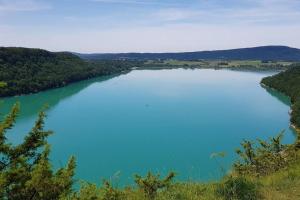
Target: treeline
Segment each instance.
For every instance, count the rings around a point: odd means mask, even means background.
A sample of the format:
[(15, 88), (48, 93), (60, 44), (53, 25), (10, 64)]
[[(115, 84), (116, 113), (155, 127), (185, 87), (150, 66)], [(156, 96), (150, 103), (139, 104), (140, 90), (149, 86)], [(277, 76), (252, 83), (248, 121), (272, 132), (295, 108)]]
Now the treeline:
[(275, 89), (291, 97), (292, 106), (291, 107), (292, 110), (291, 115), (291, 122), (298, 128), (300, 128), (300, 64), (296, 64), (291, 68), (286, 71), (285, 71), (273, 76), (264, 78), (262, 81), (263, 84), (267, 86)]
[(114, 74), (123, 72), (137, 66), (140, 62), (132, 61), (114, 61), (110, 60), (92, 61), (85, 61), (74, 55), (66, 52), (54, 53), (39, 49), (17, 48), (0, 48), (0, 97), (18, 95), (38, 92), (44, 90), (51, 88), (60, 87), (76, 81), (82, 80), (98, 76)]

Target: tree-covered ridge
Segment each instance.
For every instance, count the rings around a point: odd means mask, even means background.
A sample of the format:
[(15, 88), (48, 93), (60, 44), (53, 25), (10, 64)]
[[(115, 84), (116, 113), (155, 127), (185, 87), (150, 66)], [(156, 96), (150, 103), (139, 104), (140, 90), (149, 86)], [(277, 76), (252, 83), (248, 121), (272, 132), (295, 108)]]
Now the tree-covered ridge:
[(291, 107), (292, 110), (291, 115), (291, 122), (298, 128), (300, 128), (300, 64), (296, 65), (290, 69), (273, 76), (264, 78), (262, 81), (263, 84), (267, 86), (275, 89), (291, 97), (292, 106)]
[(64, 86), (69, 83), (94, 77), (104, 75), (118, 73), (136, 66), (138, 62), (120, 61), (105, 61), (105, 60), (92, 62), (88, 62), (81, 59), (79, 57), (67, 52), (54, 53), (39, 49), (17, 48), (0, 48), (0, 96), (8, 96), (32, 93), (41, 91), (46, 89)]
[(300, 49), (283, 46), (259, 46), (261, 47), (244, 48), (224, 50), (202, 51), (190, 52), (168, 53), (106, 53), (80, 54), (76, 53), (83, 59), (94, 60), (108, 59), (115, 60), (121, 59), (138, 60), (155, 60), (159, 59), (166, 60), (164, 59), (185, 60), (197, 60), (201, 59), (210, 60), (261, 60), (284, 61), (300, 61)]

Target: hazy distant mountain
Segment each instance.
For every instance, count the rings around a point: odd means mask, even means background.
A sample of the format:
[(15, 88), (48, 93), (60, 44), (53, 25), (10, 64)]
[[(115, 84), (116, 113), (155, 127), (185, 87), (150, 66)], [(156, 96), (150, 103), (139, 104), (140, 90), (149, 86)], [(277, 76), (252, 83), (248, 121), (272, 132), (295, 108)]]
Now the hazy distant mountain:
[(245, 48), (225, 50), (205, 51), (192, 52), (172, 53), (115, 53), (117, 54), (110, 53), (106, 53), (84, 54), (74, 53), (84, 59), (96, 60), (107, 59), (111, 60), (126, 59), (135, 59), (139, 60), (156, 59), (166, 59), (189, 60), (205, 59), (214, 60), (271, 60), (294, 61), (300, 61), (300, 49), (283, 46), (260, 46), (262, 47)]

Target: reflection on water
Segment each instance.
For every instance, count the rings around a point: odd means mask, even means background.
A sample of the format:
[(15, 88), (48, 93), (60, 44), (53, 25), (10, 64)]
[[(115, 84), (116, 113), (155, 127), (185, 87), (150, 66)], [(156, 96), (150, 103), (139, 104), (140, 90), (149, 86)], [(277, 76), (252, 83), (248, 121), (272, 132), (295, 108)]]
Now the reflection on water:
[[(291, 105), (291, 101), (290, 97), (289, 97), (286, 95), (282, 93), (277, 91), (274, 89), (268, 87), (264, 87), (269, 94), (274, 97), (281, 102), (290, 107)], [(288, 130), (294, 134), (295, 138), (297, 138), (297, 133), (295, 129), (290, 126)]]
[(291, 105), (291, 99), (287, 96), (282, 93), (279, 92), (271, 88), (265, 87), (266, 91), (271, 95), (286, 105), (289, 106)]
[(59, 88), (52, 89), (45, 91), (40, 92), (35, 94), (29, 95), (18, 96), (5, 98), (0, 99), (0, 115), (5, 114), (9, 112), (11, 107), (17, 102), (21, 102), (21, 112), (19, 118), (20, 119), (26, 118), (35, 117), (40, 110), (45, 106), (46, 106), (50, 109), (62, 101), (67, 99), (78, 93), (88, 87), (92, 84), (98, 82), (102, 82), (119, 76), (121, 75), (112, 75), (103, 77), (90, 79), (71, 84), (67, 86)]

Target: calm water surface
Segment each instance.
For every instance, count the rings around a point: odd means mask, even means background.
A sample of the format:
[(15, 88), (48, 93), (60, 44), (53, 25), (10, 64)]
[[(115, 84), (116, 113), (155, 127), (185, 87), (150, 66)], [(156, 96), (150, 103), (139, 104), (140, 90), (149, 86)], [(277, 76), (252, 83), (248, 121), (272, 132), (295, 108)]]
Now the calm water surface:
[(32, 95), (1, 99), (0, 111), (5, 114), (16, 101), (20, 101), (22, 107), (21, 114), (15, 128), (9, 134), (9, 139), (16, 143), (20, 142), (33, 125), (37, 112), (46, 102), (49, 106), (46, 128), (56, 132), (48, 139), (52, 147), (51, 159), (55, 167), (65, 165), (70, 155), (75, 155), (78, 163), (76, 178), (100, 183), (103, 178), (112, 179), (116, 185), (132, 184), (132, 175), (136, 173), (144, 174), (149, 170), (163, 174), (173, 170), (177, 172), (179, 180), (214, 180), (221, 176), (220, 168), (215, 160), (209, 157), (214, 152), (226, 152), (227, 156), (219, 161), (228, 171), (235, 157), (234, 150), (238, 147), (242, 139), (254, 139), (259, 138), (266, 139), (275, 135), (282, 130), (286, 130), (284, 142), (293, 142), (294, 138), (293, 132), (289, 128), (289, 100), (277, 93), (266, 90), (259, 85), (260, 80), (264, 77), (275, 73), (273, 72), (246, 72), (223, 70), (199, 69), (195, 70), (173, 69), (167, 70), (136, 70), (126, 74), (114, 77), (99, 78), (73, 84), (63, 88), (51, 90)]

